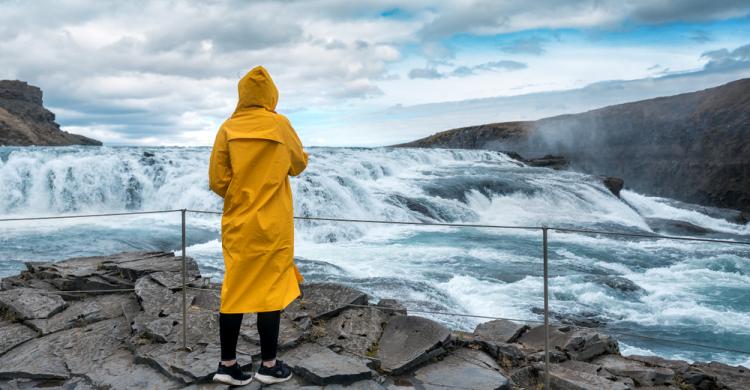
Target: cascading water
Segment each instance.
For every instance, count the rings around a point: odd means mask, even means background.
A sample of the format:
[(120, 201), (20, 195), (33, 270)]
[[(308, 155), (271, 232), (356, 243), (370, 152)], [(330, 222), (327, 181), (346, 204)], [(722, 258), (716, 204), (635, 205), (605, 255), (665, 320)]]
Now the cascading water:
[[(311, 148), (309, 169), (293, 181), (296, 215), (363, 219), (494, 224), (534, 226), (564, 226), (634, 232), (652, 232), (653, 221), (678, 220), (700, 229), (706, 237), (748, 240), (750, 227), (700, 212), (679, 202), (623, 191), (621, 199), (612, 195), (595, 177), (576, 173), (529, 167), (496, 152), (422, 149)], [(750, 250), (747, 246), (550, 232), (551, 307), (557, 320), (582, 322), (610, 329), (750, 350)], [(446, 310), (492, 316), (538, 319), (542, 300), (541, 232), (535, 231), (297, 221), (296, 252), (301, 270), (309, 281), (334, 281), (353, 285), (377, 297), (392, 297), (405, 301), (408, 308)], [(0, 214), (4, 217), (187, 208), (220, 211), (222, 201), (207, 189), (208, 148), (67, 147), (63, 148), (0, 148)], [(25, 261), (105, 254), (128, 250), (174, 250), (180, 243), (179, 213), (88, 219), (0, 223), (0, 277), (18, 273)], [(188, 214), (188, 254), (196, 258), (205, 274), (222, 277), (218, 216)], [(625, 353), (653, 353), (676, 358), (750, 364), (745, 355), (651, 342), (635, 338), (620, 338)], [(470, 330), (477, 321), (461, 317), (433, 316), (451, 326)]]

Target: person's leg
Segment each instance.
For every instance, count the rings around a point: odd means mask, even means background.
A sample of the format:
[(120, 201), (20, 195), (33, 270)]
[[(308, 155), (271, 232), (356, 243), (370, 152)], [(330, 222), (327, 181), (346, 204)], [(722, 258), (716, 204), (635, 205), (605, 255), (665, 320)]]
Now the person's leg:
[(276, 360), (280, 322), (280, 311), (274, 311), (270, 312), (263, 312), (257, 313), (257, 327), (261, 344), (261, 352), (262, 364), (267, 367), (274, 367)]
[(236, 359), (236, 349), (240, 328), (242, 322), (243, 314), (230, 314), (220, 313), (219, 318), (220, 333), (221, 353), (221, 361), (218, 366), (217, 370), (213, 377), (214, 381), (236, 386), (246, 385), (252, 381), (252, 376), (243, 372)]
[(236, 362), (236, 349), (241, 323), (243, 318), (243, 314), (232, 314), (220, 313), (219, 321), (220, 331), (221, 357), (221, 363), (228, 367), (233, 366)]
[(265, 384), (270, 384), (283, 382), (292, 378), (292, 372), (291, 368), (280, 360), (276, 359), (281, 311), (275, 311), (271, 312), (262, 312), (257, 314), (257, 326), (260, 338), (262, 363), (254, 378)]

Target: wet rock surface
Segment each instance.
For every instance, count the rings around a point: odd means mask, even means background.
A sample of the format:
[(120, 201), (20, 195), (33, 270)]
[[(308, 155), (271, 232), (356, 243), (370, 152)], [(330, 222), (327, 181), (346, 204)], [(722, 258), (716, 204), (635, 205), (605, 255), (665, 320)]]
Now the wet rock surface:
[(444, 352), (442, 347), (446, 345), (450, 339), (450, 331), (442, 325), (434, 321), (422, 317), (412, 316), (399, 316), (391, 319), (382, 334), (377, 355), (381, 362), (382, 369), (395, 375), (402, 373), (424, 362), (432, 357)]
[(459, 349), (439, 361), (420, 368), (414, 373), (414, 377), (423, 388), (428, 389), (460, 388), (510, 390), (510, 381), (501, 371), (499, 366), (491, 357), (480, 351), (469, 349)]
[[(220, 356), (218, 320), (219, 286), (201, 278), (193, 261), (188, 260), (187, 318), (186, 349), (182, 348), (183, 327), (181, 259), (162, 252), (136, 252), (106, 256), (71, 259), (55, 263), (29, 263), (23, 273), (0, 281), (0, 335), (0, 389), (62, 388), (67, 389), (225, 389), (229, 387), (209, 382)], [(367, 294), (350, 287), (326, 283), (303, 285), (304, 298), (294, 302), (282, 315), (279, 356), (294, 368), (294, 380), (273, 386), (277, 389), (449, 389), (539, 389), (544, 380), (544, 326), (531, 327), (499, 319), (478, 325), (473, 333), (453, 332), (431, 319), (406, 315), (406, 310), (397, 300), (382, 300), (376, 305), (369, 304)], [(554, 389), (746, 389), (750, 383), (749, 369), (715, 363), (693, 363), (641, 356), (622, 357), (615, 339), (597, 331), (569, 326), (550, 326), (550, 379)], [(245, 370), (258, 367), (260, 354), (254, 314), (246, 314), (237, 348), (238, 359)], [(615, 283), (618, 289), (629, 290), (627, 283)], [(255, 381), (245, 388), (258, 389), (263, 387)], [(76, 289), (95, 290), (82, 293)]]

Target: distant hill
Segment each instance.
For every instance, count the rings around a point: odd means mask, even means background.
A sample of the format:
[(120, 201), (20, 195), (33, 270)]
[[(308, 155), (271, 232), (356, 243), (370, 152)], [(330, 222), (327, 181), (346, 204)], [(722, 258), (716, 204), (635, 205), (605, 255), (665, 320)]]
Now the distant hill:
[(695, 92), (616, 105), (577, 114), (557, 116), (534, 121), (487, 124), (445, 131), (411, 142), (397, 146), (484, 149), (518, 152), (526, 158), (547, 155), (562, 155), (568, 162), (570, 169), (596, 174), (622, 177), (627, 187), (642, 192), (706, 205), (750, 211), (750, 79), (741, 79), (721, 86)]
[(55, 115), (43, 107), (41, 89), (21, 81), (0, 80), (0, 146), (23, 146), (36, 145), (51, 146), (74, 145), (101, 145), (101, 142), (81, 135), (73, 134), (60, 130), (60, 126), (55, 121)]

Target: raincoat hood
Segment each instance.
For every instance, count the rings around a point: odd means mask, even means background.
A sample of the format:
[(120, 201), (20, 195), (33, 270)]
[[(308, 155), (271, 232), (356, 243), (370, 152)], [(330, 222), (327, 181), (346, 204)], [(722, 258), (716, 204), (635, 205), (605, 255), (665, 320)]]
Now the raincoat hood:
[(278, 100), (278, 91), (268, 71), (263, 66), (257, 66), (247, 73), (238, 83), (238, 91), (239, 99), (235, 114), (244, 109), (253, 108), (264, 108), (270, 111), (275, 111)]

